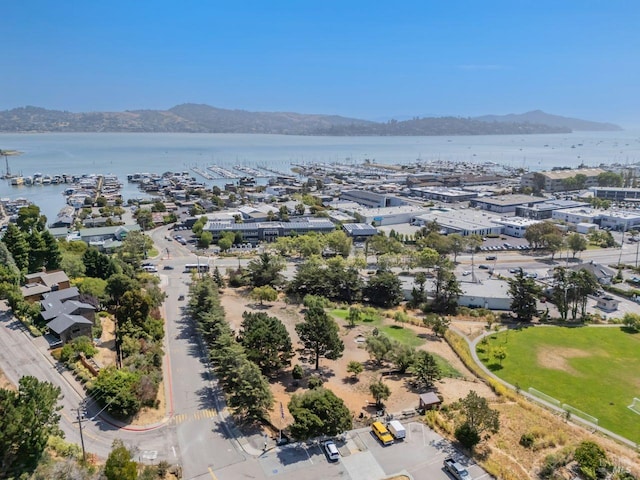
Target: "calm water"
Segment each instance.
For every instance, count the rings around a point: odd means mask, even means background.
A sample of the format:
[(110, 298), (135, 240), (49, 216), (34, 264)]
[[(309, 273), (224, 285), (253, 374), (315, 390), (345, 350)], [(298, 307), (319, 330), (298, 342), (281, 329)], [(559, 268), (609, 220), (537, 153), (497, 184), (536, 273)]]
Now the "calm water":
[[(127, 173), (178, 171), (215, 164), (230, 169), (235, 165), (265, 166), (289, 173), (291, 163), (362, 161), (369, 159), (381, 163), (411, 163), (418, 159), (482, 162), (490, 161), (510, 166), (541, 170), (557, 166), (569, 166), (640, 162), (640, 131), (625, 131), (550, 135), (501, 136), (397, 137), (321, 137), (237, 134), (127, 134), (117, 133), (31, 134), (0, 134), (0, 149), (19, 150), (24, 155), (9, 158), (11, 172), (27, 176), (37, 172), (50, 175), (59, 174), (109, 173), (117, 175), (125, 184), (123, 191), (124, 198), (140, 197), (141, 193), (132, 185), (126, 184)], [(6, 182), (0, 182), (0, 197), (24, 197), (38, 204), (50, 220), (64, 204), (63, 186), (12, 187)], [(2, 163), (0, 172), (6, 169)]]

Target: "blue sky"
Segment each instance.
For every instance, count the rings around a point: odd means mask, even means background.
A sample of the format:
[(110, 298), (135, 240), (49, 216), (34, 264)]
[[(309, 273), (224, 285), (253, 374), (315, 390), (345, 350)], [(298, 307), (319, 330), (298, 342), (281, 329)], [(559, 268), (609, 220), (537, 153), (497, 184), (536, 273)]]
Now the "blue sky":
[(186, 102), (257, 111), (285, 111), (332, 114), (371, 119), (431, 115), (473, 115), (517, 113), (535, 109), (563, 115), (628, 124), (640, 124), (640, 1), (492, 0), (358, 1), (354, 0), (170, 1), (76, 1), (24, 0), (3, 2), (0, 89), (0, 110), (29, 105), (74, 111), (140, 109), (162, 109)]

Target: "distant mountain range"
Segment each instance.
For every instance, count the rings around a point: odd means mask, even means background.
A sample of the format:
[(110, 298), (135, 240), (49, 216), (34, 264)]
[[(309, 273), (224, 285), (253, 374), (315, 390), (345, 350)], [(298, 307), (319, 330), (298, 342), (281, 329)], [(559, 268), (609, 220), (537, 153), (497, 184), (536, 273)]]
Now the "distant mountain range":
[(402, 121), (377, 122), (334, 115), (304, 114), (285, 112), (256, 112), (222, 109), (200, 104), (182, 104), (167, 110), (138, 110), (119, 112), (99, 112), (77, 113), (53, 110), (30, 106), (0, 111), (0, 132), (132, 132), (239, 133), (284, 134), (292, 135), (379, 136), (391, 135), (400, 136), (461, 135), (567, 133), (576, 130), (602, 131), (623, 130), (619, 126), (608, 123), (599, 123), (547, 114), (539, 110), (523, 114), (498, 116), (492, 115), (474, 118), (448, 117), (415, 118)]
[(495, 115), (488, 115), (477, 117), (474, 119), (486, 122), (523, 123), (542, 124), (550, 126), (569, 128), (574, 131), (619, 131), (623, 129), (619, 126), (611, 123), (604, 123), (585, 120), (549, 114), (539, 110), (535, 110), (521, 114)]

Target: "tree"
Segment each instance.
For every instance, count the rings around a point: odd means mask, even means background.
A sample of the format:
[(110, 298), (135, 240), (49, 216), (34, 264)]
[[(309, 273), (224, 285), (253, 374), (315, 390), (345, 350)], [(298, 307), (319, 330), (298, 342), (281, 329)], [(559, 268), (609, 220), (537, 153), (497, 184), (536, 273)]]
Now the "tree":
[(337, 230), (324, 235), (324, 242), (327, 248), (339, 255), (344, 257), (348, 257), (351, 251), (352, 243), (352, 239), (346, 235), (346, 233), (340, 230)]
[(453, 270), (453, 266), (452, 262), (444, 257), (440, 257), (437, 267), (435, 282), (434, 300), (430, 308), (434, 312), (446, 314), (453, 314), (456, 312), (458, 299), (462, 291)]
[(551, 258), (553, 259), (556, 253), (562, 249), (564, 245), (564, 239), (561, 233), (550, 233), (542, 236), (542, 240), (543, 244), (551, 253)]
[(637, 331), (640, 330), (640, 314), (632, 313), (626, 313), (623, 318), (623, 323), (625, 327), (633, 331)]
[(352, 425), (351, 413), (341, 398), (337, 397), (332, 391), (321, 387), (306, 392), (300, 395), (293, 395), (288, 405), (288, 409), (294, 419), (294, 423), (290, 427), (291, 435), (298, 440), (303, 440), (321, 435), (334, 436), (351, 429)]
[(467, 245), (466, 239), (462, 235), (458, 234), (449, 234), (448, 237), (450, 246), (450, 250), (454, 257), (454, 263), (457, 262), (457, 255), (465, 250)]
[(380, 380), (370, 383), (369, 390), (375, 400), (377, 409), (383, 407), (383, 401), (388, 399), (391, 393), (389, 386)]
[(56, 240), (49, 230), (44, 230), (42, 233), (42, 239), (44, 243), (44, 249), (45, 253), (44, 266), (47, 270), (56, 270), (60, 268), (61, 264), (62, 257), (57, 240)]
[(142, 231), (145, 231), (153, 227), (153, 216), (152, 211), (146, 208), (139, 208), (134, 215), (135, 218)]
[(385, 308), (389, 308), (398, 305), (403, 299), (402, 286), (400, 281), (396, 275), (390, 271), (385, 271), (379, 270), (376, 274), (370, 278), (368, 283), (364, 290), (364, 295), (370, 303)]
[(107, 480), (137, 480), (137, 464), (132, 458), (131, 450), (127, 449), (121, 440), (117, 439), (113, 441), (113, 442), (111, 451), (105, 463), (104, 474)]
[(271, 392), (269, 384), (266, 379), (261, 373), (259, 366), (246, 358), (241, 363), (234, 376), (233, 387), (228, 390), (229, 405), (236, 415), (244, 416), (247, 420), (259, 420), (265, 418), (269, 409), (273, 406), (273, 396)]
[(40, 209), (35, 203), (21, 208), (18, 211), (18, 217), (16, 223), (19, 228), (23, 233), (28, 234), (35, 232), (43, 232), (46, 228), (47, 217), (40, 213)]
[(126, 418), (136, 413), (141, 408), (141, 403), (136, 394), (137, 387), (140, 379), (140, 373), (122, 369), (118, 369), (112, 366), (100, 370), (98, 375), (93, 384), (92, 393), (107, 410), (111, 414), (119, 418)]
[(623, 183), (624, 183), (624, 179), (622, 175), (611, 171), (607, 171), (599, 174), (597, 178), (598, 186), (605, 187), (622, 187)]
[(307, 310), (304, 322), (296, 324), (295, 328), (305, 348), (311, 350), (315, 358), (315, 370), (319, 370), (319, 360), (321, 356), (331, 360), (334, 360), (341, 357), (344, 349), (344, 344), (339, 336), (339, 328), (336, 322), (328, 316), (322, 307), (314, 306)]
[(599, 469), (609, 466), (605, 450), (593, 441), (584, 441), (579, 444), (574, 453), (574, 458), (578, 464), (581, 472), (587, 479), (592, 480), (599, 478), (603, 478)]
[(264, 285), (276, 286), (280, 285), (284, 279), (280, 272), (285, 268), (285, 264), (282, 258), (266, 253), (262, 253), (258, 258), (253, 260), (248, 264), (247, 268), (251, 284), (256, 287), (266, 286)]
[(366, 337), (365, 344), (365, 349), (373, 360), (379, 365), (388, 357), (392, 350), (393, 346), (391, 340), (385, 335), (370, 335)]
[(458, 406), (463, 416), (463, 420), (456, 430), (455, 435), (458, 440), (464, 446), (471, 449), (478, 443), (499, 431), (500, 424), (498, 411), (494, 410), (490, 408), (486, 399), (480, 396), (474, 391), (470, 391), (466, 397), (459, 400)]
[(412, 347), (408, 345), (403, 344), (399, 342), (394, 342), (390, 356), (393, 363), (397, 370), (401, 373), (405, 373), (411, 366), (415, 360), (416, 350)]
[(420, 350), (416, 352), (415, 358), (410, 370), (414, 375), (418, 384), (426, 388), (432, 387), (435, 381), (441, 378), (441, 371), (433, 355), (423, 350)]
[(544, 221), (528, 226), (525, 232), (524, 237), (533, 248), (548, 248), (548, 242), (557, 242), (556, 234), (561, 236), (561, 232), (555, 224), (549, 221)]
[(118, 255), (125, 263), (130, 264), (135, 268), (139, 268), (142, 260), (146, 258), (147, 252), (153, 248), (153, 242), (150, 237), (140, 232), (134, 231), (130, 231), (127, 235), (118, 251)]
[(9, 223), (6, 231), (2, 239), (3, 242), (12, 256), (18, 269), (26, 274), (29, 267), (29, 245), (22, 231), (13, 223)]
[(350, 361), (347, 366), (346, 370), (347, 372), (352, 374), (353, 378), (356, 379), (363, 370), (364, 369), (363, 364), (357, 361)]
[(450, 326), (450, 322), (449, 318), (441, 316), (436, 316), (434, 319), (433, 316), (427, 320), (425, 317), (425, 322), (430, 326), (433, 332), (436, 337), (444, 337), (444, 335)]
[(208, 231), (203, 231), (199, 238), (197, 243), (198, 247), (198, 248), (207, 249), (211, 244), (213, 240), (213, 236), (212, 232)]
[(110, 296), (113, 303), (117, 305), (126, 291), (135, 290), (138, 288), (138, 282), (134, 279), (122, 273), (111, 275), (107, 280), (106, 293)]
[(587, 249), (588, 243), (586, 238), (582, 235), (574, 232), (570, 234), (567, 238), (567, 245), (573, 254), (573, 258), (575, 258), (577, 252), (581, 252)]
[(63, 436), (58, 424), (60, 419), (58, 401), (60, 397), (60, 388), (55, 386), (48, 382), (42, 382), (31, 376), (24, 376), (19, 380), (18, 391), (0, 389), (0, 478), (23, 478), (20, 474), (31, 472), (37, 466), (51, 435)]
[(361, 319), (362, 315), (362, 312), (359, 307), (351, 306), (348, 313), (347, 319), (349, 323), (349, 326), (353, 328)]
[(264, 375), (268, 375), (277, 371), (288, 365), (293, 354), (291, 339), (283, 323), (275, 317), (269, 316), (263, 312), (244, 312), (238, 340), (244, 347), (247, 358), (257, 364)]
[(305, 203), (297, 203), (295, 207), (295, 213), (300, 216), (304, 215), (306, 208), (304, 204)]
[(82, 256), (82, 260), (85, 266), (86, 275), (93, 278), (108, 279), (112, 275), (116, 273), (117, 269), (112, 259), (107, 255), (100, 252), (95, 247), (91, 247), (86, 250)]
[(496, 346), (491, 349), (491, 355), (494, 359), (498, 361), (501, 366), (503, 361), (507, 356), (507, 352), (505, 348), (501, 346)]
[(525, 275), (523, 270), (519, 269), (512, 279), (508, 279), (509, 287), (509, 294), (512, 298), (511, 307), (512, 312), (515, 313), (518, 321), (523, 321), (530, 322), (536, 313), (537, 299), (540, 294), (540, 289), (537, 285), (534, 279), (529, 278)]
[(255, 300), (260, 302), (262, 306), (264, 301), (271, 302), (277, 300), (278, 294), (275, 289), (268, 285), (266, 285), (259, 287), (255, 287), (251, 292), (250, 297)]

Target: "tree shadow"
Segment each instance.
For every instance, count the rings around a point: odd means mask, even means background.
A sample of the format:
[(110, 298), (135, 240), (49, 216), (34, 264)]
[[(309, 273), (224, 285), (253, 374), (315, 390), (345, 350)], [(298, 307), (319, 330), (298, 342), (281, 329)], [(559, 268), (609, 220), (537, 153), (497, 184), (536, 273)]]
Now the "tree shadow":
[(499, 371), (503, 369), (503, 366), (498, 363), (490, 363), (492, 364), (488, 364), (487, 367), (490, 371), (494, 372)]
[(640, 333), (640, 330), (638, 329), (626, 326), (621, 326), (620, 329), (623, 332), (631, 335)]

